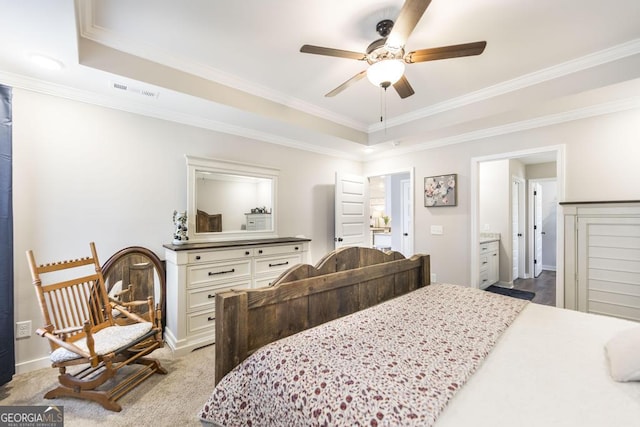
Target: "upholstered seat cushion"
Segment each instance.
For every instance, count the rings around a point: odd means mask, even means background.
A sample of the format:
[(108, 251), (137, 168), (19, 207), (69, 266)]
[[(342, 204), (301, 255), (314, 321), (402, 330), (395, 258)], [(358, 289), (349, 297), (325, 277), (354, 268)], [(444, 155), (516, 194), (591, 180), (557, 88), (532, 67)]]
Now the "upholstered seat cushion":
[[(104, 355), (119, 349), (136, 340), (142, 337), (150, 331), (152, 327), (151, 322), (144, 322), (123, 326), (114, 326), (105, 328), (101, 330), (93, 335), (95, 344), (94, 348), (97, 355)], [(59, 363), (80, 358), (78, 354), (61, 347), (52, 352), (49, 359), (54, 363)], [(88, 352), (86, 342), (84, 338), (73, 343), (81, 349)]]

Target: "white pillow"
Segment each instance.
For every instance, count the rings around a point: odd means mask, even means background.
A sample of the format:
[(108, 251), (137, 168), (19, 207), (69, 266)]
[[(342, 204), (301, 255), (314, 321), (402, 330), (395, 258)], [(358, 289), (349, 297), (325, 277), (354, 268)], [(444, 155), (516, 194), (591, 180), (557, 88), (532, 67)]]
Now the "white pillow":
[(614, 380), (622, 382), (635, 381), (640, 381), (640, 327), (625, 330), (619, 333), (609, 340), (605, 346), (609, 367), (610, 374)]

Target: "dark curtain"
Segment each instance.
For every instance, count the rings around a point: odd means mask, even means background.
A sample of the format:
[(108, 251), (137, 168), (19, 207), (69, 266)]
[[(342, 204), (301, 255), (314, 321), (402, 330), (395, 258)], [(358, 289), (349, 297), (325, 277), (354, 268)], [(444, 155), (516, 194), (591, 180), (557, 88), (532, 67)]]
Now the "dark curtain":
[(12, 211), (12, 92), (11, 88), (0, 84), (0, 385), (10, 381), (15, 372), (13, 296), (13, 234)]

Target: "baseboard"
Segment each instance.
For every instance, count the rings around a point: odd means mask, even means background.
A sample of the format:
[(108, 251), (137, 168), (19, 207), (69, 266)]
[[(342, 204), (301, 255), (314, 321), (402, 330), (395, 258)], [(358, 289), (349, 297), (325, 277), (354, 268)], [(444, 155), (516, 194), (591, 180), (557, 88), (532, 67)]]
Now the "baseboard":
[(29, 372), (40, 369), (47, 368), (51, 368), (51, 362), (49, 356), (45, 357), (28, 361), (15, 364), (15, 368), (16, 374), (20, 374)]
[(502, 282), (500, 281), (493, 284), (493, 286), (495, 286), (508, 289), (513, 289), (514, 287), (513, 283), (511, 282)]
[(556, 266), (542, 265), (542, 270), (553, 271), (555, 272), (556, 270)]

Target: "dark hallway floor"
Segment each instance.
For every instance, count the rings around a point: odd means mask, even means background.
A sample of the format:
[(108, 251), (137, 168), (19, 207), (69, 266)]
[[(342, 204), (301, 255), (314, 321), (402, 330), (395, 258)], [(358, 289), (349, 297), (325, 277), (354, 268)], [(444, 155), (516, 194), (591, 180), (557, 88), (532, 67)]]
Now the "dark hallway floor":
[(531, 302), (539, 303), (537, 304), (556, 306), (556, 271), (543, 270), (541, 274), (537, 278), (523, 279), (518, 279), (514, 281), (514, 289), (524, 290), (526, 291), (535, 292), (536, 295)]

